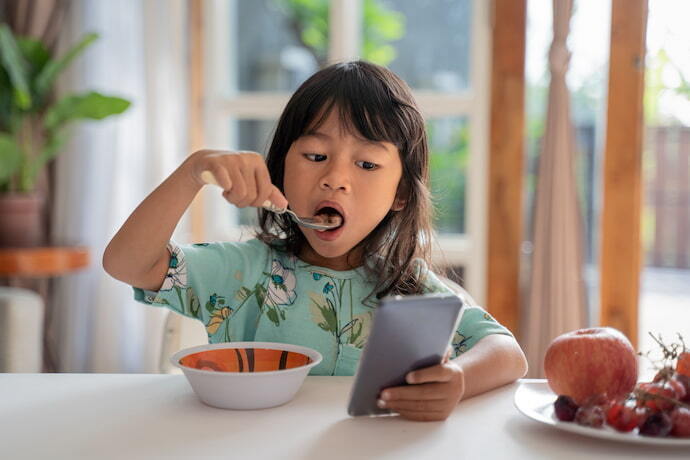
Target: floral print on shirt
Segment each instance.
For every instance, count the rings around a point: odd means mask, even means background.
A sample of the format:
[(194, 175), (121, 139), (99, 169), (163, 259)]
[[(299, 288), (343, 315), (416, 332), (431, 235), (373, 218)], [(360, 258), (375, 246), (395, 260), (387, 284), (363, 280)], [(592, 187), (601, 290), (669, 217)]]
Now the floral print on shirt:
[[(307, 264), (291, 254), (272, 248), (257, 240), (241, 243), (205, 243), (179, 247), (171, 242), (169, 246), (170, 260), (168, 272), (158, 292), (135, 289), (135, 299), (150, 304), (164, 306), (186, 316), (198, 319), (203, 323), (210, 343), (241, 341), (283, 342), (312, 347), (322, 354), (324, 361), (310, 372), (315, 375), (353, 375), (369, 335), (378, 301), (372, 294), (375, 283), (364, 269), (336, 271)], [(451, 341), (454, 357), (465, 352), (484, 336), (495, 333), (511, 334), (480, 307), (465, 307), (459, 326)], [(428, 293), (451, 291), (430, 272), (424, 282)]]
[[(352, 279), (343, 279), (337, 280), (327, 274), (312, 271), (312, 279), (318, 282), (323, 279), (323, 287), (320, 292), (309, 291), (312, 320), (323, 330), (332, 334), (339, 345), (348, 344), (353, 345), (358, 348), (363, 348), (370, 329), (374, 310), (355, 315), (354, 310), (352, 291)], [(345, 290), (349, 290), (349, 295), (345, 297), (348, 304), (343, 313), (343, 295)], [(338, 319), (344, 315), (347, 321), (343, 322)]]

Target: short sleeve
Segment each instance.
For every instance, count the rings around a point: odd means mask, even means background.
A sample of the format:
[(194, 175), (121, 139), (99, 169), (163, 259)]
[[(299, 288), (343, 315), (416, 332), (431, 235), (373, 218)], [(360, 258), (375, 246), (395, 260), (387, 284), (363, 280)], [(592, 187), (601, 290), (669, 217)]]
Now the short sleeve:
[(170, 256), (169, 267), (160, 290), (150, 291), (134, 287), (134, 300), (150, 305), (166, 307), (185, 316), (198, 319), (208, 325), (214, 319), (210, 317), (221, 315), (223, 310), (243, 286), (254, 282), (254, 278), (258, 279), (265, 269), (269, 255), (269, 248), (257, 239), (240, 243), (231, 242), (213, 243), (205, 243), (179, 246), (172, 242), (167, 245)]
[(424, 288), (423, 293), (452, 293), (458, 295), (463, 301), (464, 306), (461, 312), (461, 318), (457, 329), (452, 340), (452, 357), (454, 358), (468, 350), (484, 337), (493, 334), (500, 334), (512, 336), (511, 332), (497, 321), (487, 312), (482, 308), (474, 304), (474, 300), (466, 299), (464, 295), (452, 289), (445, 283), (434, 273), (427, 270), (423, 276)]
[(465, 306), (462, 311), (461, 318), (458, 328), (452, 340), (452, 345), (453, 349), (452, 356), (454, 358), (472, 348), (478, 341), (487, 336), (493, 334), (499, 334), (513, 336), (511, 332), (497, 321), (487, 312), (482, 308), (478, 306)]

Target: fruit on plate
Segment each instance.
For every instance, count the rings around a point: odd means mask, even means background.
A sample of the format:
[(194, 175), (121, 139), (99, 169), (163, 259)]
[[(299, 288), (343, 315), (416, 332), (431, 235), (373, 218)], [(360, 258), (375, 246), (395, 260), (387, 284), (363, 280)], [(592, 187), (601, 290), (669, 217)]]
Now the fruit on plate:
[(690, 402), (690, 377), (682, 374), (677, 373), (673, 376), (673, 380), (679, 384), (684, 388), (685, 392), (684, 396), (681, 399), (681, 401), (686, 402)]
[(620, 400), (611, 404), (607, 412), (606, 423), (621, 432), (629, 432), (637, 428), (645, 417), (644, 409), (636, 407), (633, 401)]
[(652, 382), (641, 382), (634, 386), (634, 390), (617, 397), (612, 397), (610, 392), (605, 391), (601, 392), (594, 391), (587, 397), (581, 396), (579, 404), (570, 394), (560, 394), (554, 403), (554, 415), (560, 421), (574, 422), (581, 425), (599, 429), (605, 424), (621, 432), (657, 437), (668, 436), (690, 438), (690, 404), (688, 400), (690, 392), (690, 377), (679, 372), (683, 368), (679, 361), (687, 349), (680, 334), (680, 343), (665, 344), (660, 337), (652, 336), (662, 350), (663, 358), (656, 363), (657, 372)]
[(573, 421), (579, 408), (569, 396), (562, 395), (557, 398), (554, 404), (555, 415), (559, 420), (564, 421)]
[(637, 357), (629, 340), (618, 330), (606, 326), (577, 330), (560, 335), (553, 340), (547, 349), (544, 361), (544, 370), (549, 386), (556, 395), (568, 395), (579, 405), (584, 405), (593, 397), (605, 394), (608, 399), (612, 400), (627, 396), (633, 389), (637, 380)]
[(673, 387), (668, 382), (660, 381), (658, 382), (649, 382), (639, 383), (636, 387), (638, 391), (638, 401), (640, 401), (640, 406), (644, 406), (651, 411), (665, 411), (673, 408), (675, 404), (672, 400), (677, 399), (677, 394)]
[(671, 432), (672, 426), (672, 422), (670, 416), (664, 412), (656, 412), (648, 415), (639, 428), (639, 434), (646, 436), (658, 436), (656, 437), (666, 436)]
[(583, 406), (578, 409), (575, 416), (575, 422), (580, 425), (593, 427), (597, 428), (602, 426), (605, 420), (605, 414), (604, 410), (601, 406), (593, 405), (586, 405), (588, 406)]
[(678, 374), (684, 375), (690, 377), (690, 351), (683, 351), (678, 355), (677, 362), (676, 370)]
[(671, 412), (671, 419), (673, 426), (671, 432), (672, 435), (678, 437), (690, 437), (690, 409), (682, 407), (678, 407)]

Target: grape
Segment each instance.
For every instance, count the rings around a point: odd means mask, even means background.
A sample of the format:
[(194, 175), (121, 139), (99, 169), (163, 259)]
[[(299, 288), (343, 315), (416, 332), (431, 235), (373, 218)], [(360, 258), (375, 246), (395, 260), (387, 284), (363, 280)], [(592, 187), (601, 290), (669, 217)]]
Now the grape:
[[(637, 384), (637, 389), (642, 393), (638, 398), (638, 403), (653, 411), (662, 411), (670, 409), (674, 407), (674, 402), (665, 398), (675, 399), (677, 396), (675, 390), (666, 382), (658, 382), (654, 383), (646, 382)], [(654, 397), (658, 395), (662, 397)]]
[(556, 416), (559, 420), (569, 422), (574, 420), (578, 407), (573, 400), (573, 399), (568, 396), (564, 395), (559, 395), (554, 404), (554, 408)]
[(678, 398), (685, 402), (690, 402), (690, 377), (682, 374), (674, 374), (676, 375), (672, 378), (679, 383), (685, 388), (685, 394), (683, 398)]
[(665, 366), (656, 373), (653, 379), (653, 382), (667, 381), (668, 380), (675, 374), (675, 370), (674, 368), (669, 366)]
[(682, 407), (678, 407), (672, 411), (671, 415), (671, 419), (673, 426), (671, 432), (672, 435), (678, 437), (690, 437), (690, 409)]
[(575, 416), (575, 421), (580, 425), (593, 427), (597, 428), (602, 426), (605, 419), (604, 410), (599, 406), (583, 406), (578, 409)]
[(690, 377), (676, 372), (672, 367), (666, 366), (659, 370), (653, 379), (653, 383), (656, 383), (660, 385), (667, 384), (675, 391), (675, 399), (682, 401), (690, 398)]
[(677, 361), (676, 368), (677, 373), (680, 374), (685, 375), (690, 377), (690, 351), (686, 351), (679, 354)]
[(686, 396), (687, 391), (683, 383), (682, 383), (675, 378), (672, 378), (667, 381), (668, 386), (672, 388), (675, 394), (675, 399), (679, 400), (683, 400)]
[(631, 431), (638, 426), (644, 415), (643, 411), (635, 406), (634, 404), (628, 404), (624, 401), (617, 401), (610, 406), (607, 412), (606, 422), (618, 431), (627, 432)]
[(671, 430), (672, 426), (671, 418), (664, 412), (654, 412), (647, 416), (647, 417), (639, 427), (639, 434), (647, 436), (656, 436), (660, 437), (667, 436)]

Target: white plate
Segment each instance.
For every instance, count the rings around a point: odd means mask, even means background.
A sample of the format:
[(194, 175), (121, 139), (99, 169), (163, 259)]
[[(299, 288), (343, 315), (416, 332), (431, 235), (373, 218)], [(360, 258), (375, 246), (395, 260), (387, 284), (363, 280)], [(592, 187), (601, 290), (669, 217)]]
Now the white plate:
[(551, 391), (546, 382), (523, 382), (516, 391), (514, 398), (514, 404), (519, 411), (531, 419), (562, 430), (588, 436), (624, 442), (654, 445), (690, 446), (690, 438), (658, 437), (650, 437), (637, 434), (637, 429), (628, 433), (619, 432), (606, 424), (600, 428), (595, 428), (579, 425), (573, 422), (567, 422), (559, 421), (555, 416), (553, 404), (557, 396)]

